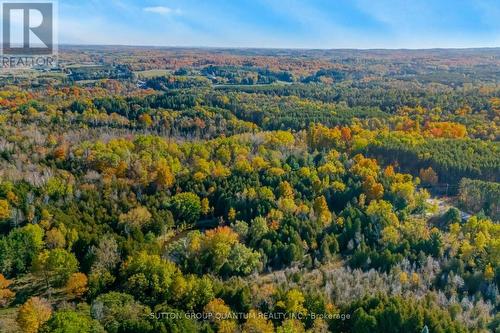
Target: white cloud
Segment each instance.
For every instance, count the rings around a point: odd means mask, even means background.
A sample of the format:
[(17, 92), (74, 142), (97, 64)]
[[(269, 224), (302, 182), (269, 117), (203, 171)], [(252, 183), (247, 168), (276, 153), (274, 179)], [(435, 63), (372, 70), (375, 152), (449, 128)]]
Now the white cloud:
[(179, 10), (175, 10), (171, 8), (163, 6), (155, 6), (153, 7), (145, 7), (143, 10), (146, 12), (148, 12), (162, 15), (179, 14)]

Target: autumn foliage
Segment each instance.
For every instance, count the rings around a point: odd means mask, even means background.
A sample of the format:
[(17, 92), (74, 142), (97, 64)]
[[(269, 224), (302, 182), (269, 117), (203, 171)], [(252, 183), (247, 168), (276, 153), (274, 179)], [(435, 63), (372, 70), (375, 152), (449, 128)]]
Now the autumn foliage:
[(10, 303), (13, 299), (15, 297), (15, 293), (9, 289), (9, 287), (12, 283), (13, 282), (9, 280), (4, 277), (4, 275), (0, 274), (0, 308), (4, 307)]
[(43, 324), (48, 321), (52, 313), (52, 309), (50, 305), (46, 300), (36, 297), (32, 297), (25, 303), (20, 307), (18, 313), (17, 318), (17, 322), (23, 331), (27, 333), (37, 333)]

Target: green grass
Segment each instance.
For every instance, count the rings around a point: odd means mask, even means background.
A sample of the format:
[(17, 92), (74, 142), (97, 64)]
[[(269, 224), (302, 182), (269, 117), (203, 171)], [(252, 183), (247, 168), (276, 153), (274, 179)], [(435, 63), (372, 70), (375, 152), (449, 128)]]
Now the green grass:
[(164, 76), (171, 74), (171, 71), (169, 70), (164, 70), (157, 69), (153, 70), (139, 71), (134, 72), (138, 77), (142, 79), (146, 79), (155, 77)]

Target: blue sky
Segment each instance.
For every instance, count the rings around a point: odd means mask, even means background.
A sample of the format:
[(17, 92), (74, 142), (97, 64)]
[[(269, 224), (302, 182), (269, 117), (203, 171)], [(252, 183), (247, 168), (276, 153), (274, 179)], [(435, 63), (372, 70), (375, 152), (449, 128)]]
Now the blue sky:
[(110, 44), (133, 45), (234, 47), (321, 48), (414, 48), (455, 47), (500, 47), (500, 0), (279, 0), (59, 0), (59, 27), (60, 43), (81, 44)]

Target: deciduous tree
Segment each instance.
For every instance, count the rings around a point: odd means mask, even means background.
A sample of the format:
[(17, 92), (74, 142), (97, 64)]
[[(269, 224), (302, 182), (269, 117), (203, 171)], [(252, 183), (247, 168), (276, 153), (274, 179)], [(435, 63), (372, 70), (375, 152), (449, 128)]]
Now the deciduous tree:
[(12, 281), (9, 280), (4, 277), (4, 275), (0, 274), (0, 308), (5, 306), (9, 304), (15, 296), (15, 293), (9, 289), (10, 284), (11, 285)]
[(32, 297), (25, 303), (20, 307), (18, 313), (17, 318), (17, 322), (21, 329), (26, 333), (37, 333), (43, 324), (48, 321), (51, 315), (52, 311), (50, 304), (46, 301), (37, 297)]
[(82, 273), (75, 273), (71, 275), (71, 276), (68, 280), (65, 287), (67, 295), (73, 298), (80, 298), (87, 292), (88, 288), (88, 279), (86, 275)]

